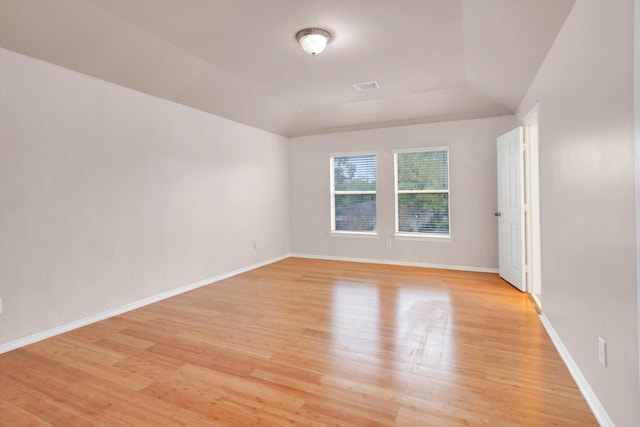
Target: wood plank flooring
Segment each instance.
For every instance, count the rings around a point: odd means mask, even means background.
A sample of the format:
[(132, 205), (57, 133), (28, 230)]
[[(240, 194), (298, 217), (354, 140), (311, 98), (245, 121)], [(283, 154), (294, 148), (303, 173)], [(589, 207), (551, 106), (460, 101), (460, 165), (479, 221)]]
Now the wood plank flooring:
[(594, 426), (598, 425), (537, 317), (527, 297), (492, 274), (289, 258), (279, 262), (0, 356), (0, 426), (257, 426), (313, 425), (366, 426)]

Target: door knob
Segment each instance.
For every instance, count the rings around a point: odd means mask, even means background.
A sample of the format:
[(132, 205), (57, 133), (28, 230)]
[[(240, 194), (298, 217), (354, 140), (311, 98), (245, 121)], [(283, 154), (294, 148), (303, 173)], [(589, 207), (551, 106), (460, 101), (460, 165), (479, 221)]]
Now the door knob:
[(494, 216), (499, 217), (501, 216), (501, 213), (500, 212), (496, 212), (495, 211)]

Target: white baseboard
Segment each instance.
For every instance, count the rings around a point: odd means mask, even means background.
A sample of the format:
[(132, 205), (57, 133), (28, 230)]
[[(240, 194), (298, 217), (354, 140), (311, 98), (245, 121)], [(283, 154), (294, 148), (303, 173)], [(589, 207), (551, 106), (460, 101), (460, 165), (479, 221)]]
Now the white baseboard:
[(359, 258), (333, 256), (317, 255), (296, 253), (292, 253), (288, 256), (302, 258), (341, 261), (380, 264), (416, 267), (431, 268), (453, 270), (478, 272), (491, 273), (497, 273), (500, 271), (495, 268), (477, 267), (454, 265), (447, 265), (427, 263), (386, 260)]
[(209, 278), (178, 288), (112, 309), (81, 319), (74, 321), (43, 331), (5, 343), (0, 345), (0, 354), (31, 344), (99, 321), (151, 304), (192, 290), (269, 264), (288, 258), (290, 254), (286, 254), (281, 256), (266, 260), (258, 263)]
[(597, 420), (602, 427), (616, 427), (608, 414), (572, 357), (548, 319), (543, 313), (539, 316), (543, 325), (572, 376)]

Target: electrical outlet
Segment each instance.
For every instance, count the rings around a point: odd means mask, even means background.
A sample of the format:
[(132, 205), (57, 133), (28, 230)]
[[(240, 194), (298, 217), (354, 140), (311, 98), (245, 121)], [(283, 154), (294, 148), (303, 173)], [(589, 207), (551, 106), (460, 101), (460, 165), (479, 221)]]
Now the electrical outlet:
[(606, 344), (605, 340), (601, 337), (598, 337), (598, 356), (600, 363), (604, 366), (606, 366)]
[(392, 239), (388, 238), (389, 239), (386, 239), (385, 243), (385, 247), (387, 248), (391, 248), (392, 246)]

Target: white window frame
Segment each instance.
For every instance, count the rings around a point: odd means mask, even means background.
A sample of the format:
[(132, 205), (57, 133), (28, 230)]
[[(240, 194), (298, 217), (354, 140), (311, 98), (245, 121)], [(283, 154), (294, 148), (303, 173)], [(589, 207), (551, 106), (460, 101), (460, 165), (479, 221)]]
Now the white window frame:
[[(330, 153), (330, 235), (337, 236), (370, 237), (378, 237), (378, 225), (377, 221), (378, 211), (378, 200), (377, 196), (378, 178), (378, 153), (374, 151), (366, 151), (362, 152)], [(376, 195), (376, 229), (372, 231), (358, 231), (336, 230), (335, 227), (335, 195), (350, 195), (352, 194), (371, 194)], [(375, 158), (376, 170), (376, 190), (358, 191), (335, 191), (334, 162), (334, 158), (346, 157), (371, 156), (372, 154)]]
[[(400, 240), (425, 240), (443, 242), (452, 242), (451, 203), (450, 162), (450, 153), (449, 146), (434, 146), (432, 147), (426, 147), (402, 149), (392, 150), (394, 166), (394, 202), (395, 228), (394, 237)], [(410, 232), (403, 232), (399, 231), (398, 198), (398, 194), (448, 194), (448, 206), (449, 234), (445, 234)], [(398, 166), (397, 155), (401, 153), (433, 152), (434, 151), (447, 151), (447, 190), (398, 190)]]

